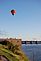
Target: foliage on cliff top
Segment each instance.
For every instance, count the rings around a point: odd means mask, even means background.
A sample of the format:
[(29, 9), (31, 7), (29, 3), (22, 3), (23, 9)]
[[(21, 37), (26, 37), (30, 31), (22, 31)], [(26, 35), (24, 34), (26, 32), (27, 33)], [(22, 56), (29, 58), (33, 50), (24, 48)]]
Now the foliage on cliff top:
[[(15, 45), (12, 43), (8, 41), (5, 41), (5, 44), (4, 41), (3, 41), (0, 43), (0, 57), (2, 57), (0, 58), (1, 61), (7, 60), (7, 61), (30, 61), (28, 60), (28, 57), (25, 56), (25, 54), (21, 51), (21, 49), (19, 48), (19, 46)], [(4, 57), (5, 59), (3, 59)], [(3, 60), (2, 59), (3, 59)]]

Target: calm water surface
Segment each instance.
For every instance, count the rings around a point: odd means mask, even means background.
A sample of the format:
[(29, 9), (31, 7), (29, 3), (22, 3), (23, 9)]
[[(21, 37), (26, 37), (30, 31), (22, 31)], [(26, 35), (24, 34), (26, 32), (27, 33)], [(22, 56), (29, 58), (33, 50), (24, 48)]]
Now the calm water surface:
[(26, 55), (27, 55), (30, 60), (31, 61), (41, 61), (41, 44), (27, 44), (25, 45), (26, 44), (22, 45), (22, 49)]

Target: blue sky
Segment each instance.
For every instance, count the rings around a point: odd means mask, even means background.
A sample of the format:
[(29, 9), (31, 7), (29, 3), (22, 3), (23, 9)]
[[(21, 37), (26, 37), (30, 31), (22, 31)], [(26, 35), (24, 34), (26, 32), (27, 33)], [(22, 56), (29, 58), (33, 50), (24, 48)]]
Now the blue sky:
[[(15, 37), (19, 36), (19, 34), (22, 35), (22, 39), (25, 39), (29, 34), (30, 38), (31, 38), (37, 34), (41, 35), (41, 0), (0, 0), (0, 30), (4, 31), (10, 34), (10, 36)], [(16, 15), (15, 16), (11, 15), (10, 11), (13, 9), (17, 10), (16, 11)]]

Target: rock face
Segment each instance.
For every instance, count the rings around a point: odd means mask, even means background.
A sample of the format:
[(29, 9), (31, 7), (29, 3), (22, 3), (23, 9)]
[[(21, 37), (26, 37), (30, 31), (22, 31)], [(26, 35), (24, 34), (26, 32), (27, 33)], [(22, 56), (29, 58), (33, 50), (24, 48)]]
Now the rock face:
[(3, 61), (7, 61), (7, 59), (5, 57), (1, 56), (0, 55), (0, 60)]

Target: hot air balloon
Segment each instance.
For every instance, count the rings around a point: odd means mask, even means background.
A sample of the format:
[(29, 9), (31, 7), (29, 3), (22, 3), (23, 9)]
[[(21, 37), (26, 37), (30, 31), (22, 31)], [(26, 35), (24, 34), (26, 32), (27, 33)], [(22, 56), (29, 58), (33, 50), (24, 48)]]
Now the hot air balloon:
[(14, 15), (16, 14), (16, 10), (12, 9), (14, 10), (11, 10), (11, 14)]

